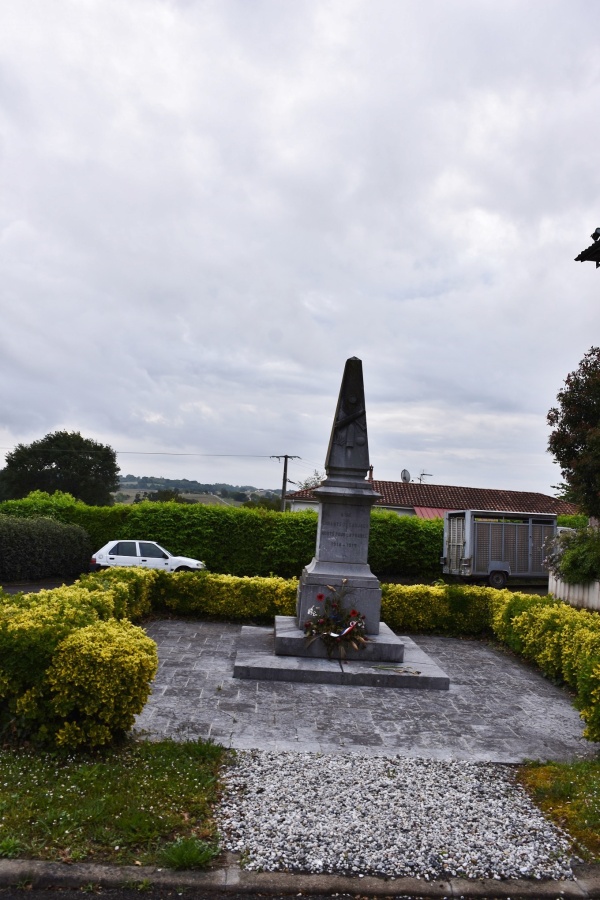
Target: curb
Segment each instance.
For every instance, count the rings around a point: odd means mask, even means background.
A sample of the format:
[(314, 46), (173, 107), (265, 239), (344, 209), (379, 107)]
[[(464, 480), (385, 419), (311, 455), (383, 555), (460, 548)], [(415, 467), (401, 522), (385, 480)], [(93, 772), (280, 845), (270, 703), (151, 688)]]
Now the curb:
[(155, 867), (117, 866), (83, 863), (68, 864), (35, 860), (0, 860), (0, 888), (30, 885), (34, 888), (78, 888), (92, 885), (105, 888), (144, 887), (171, 888), (195, 888), (203, 891), (273, 894), (355, 894), (390, 897), (397, 895), (438, 898), (500, 898), (504, 900), (523, 898), (556, 898), (562, 900), (589, 898), (600, 898), (600, 865), (581, 865), (574, 868), (574, 881), (470, 879), (454, 877), (429, 881), (415, 877), (383, 878), (372, 876), (347, 876), (292, 873), (258, 873), (241, 870), (237, 864), (229, 864), (199, 872), (176, 872)]

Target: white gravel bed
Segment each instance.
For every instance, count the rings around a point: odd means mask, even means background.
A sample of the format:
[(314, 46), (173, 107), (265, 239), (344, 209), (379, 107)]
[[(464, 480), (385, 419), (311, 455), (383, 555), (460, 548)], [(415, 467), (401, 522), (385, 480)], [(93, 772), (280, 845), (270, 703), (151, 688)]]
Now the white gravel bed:
[(242, 865), (248, 870), (435, 878), (443, 875), (473, 878), (572, 878), (569, 837), (549, 823), (513, 779), (509, 767), (486, 763), (448, 762), (400, 757), (369, 757), (365, 756), (238, 750), (232, 765), (223, 770), (226, 790), (216, 815), (224, 849), (242, 853)]

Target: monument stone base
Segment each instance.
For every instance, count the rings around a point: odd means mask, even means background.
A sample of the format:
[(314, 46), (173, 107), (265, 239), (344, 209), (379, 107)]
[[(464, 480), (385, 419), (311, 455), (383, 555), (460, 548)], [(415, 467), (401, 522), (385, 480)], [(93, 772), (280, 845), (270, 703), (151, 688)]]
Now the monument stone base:
[(320, 592), (326, 596), (330, 594), (329, 585), (339, 590), (342, 586), (342, 581), (347, 580), (350, 591), (344, 601), (344, 606), (349, 609), (353, 607), (365, 615), (365, 630), (368, 635), (377, 635), (380, 629), (381, 589), (379, 581), (371, 572), (367, 565), (354, 565), (346, 563), (338, 565), (330, 562), (325, 563), (314, 560), (303, 570), (298, 587), (298, 594), (296, 624), (302, 630), (308, 615), (308, 610), (316, 605), (316, 597)]
[[(327, 649), (323, 641), (318, 636), (311, 640), (305, 636), (304, 631), (297, 627), (296, 620), (293, 616), (275, 616), (275, 654), (279, 656), (293, 656), (316, 659), (328, 659)], [(362, 662), (379, 661), (402, 662), (404, 657), (404, 644), (385, 623), (380, 623), (380, 632), (376, 635), (370, 635), (366, 644), (356, 651), (345, 642), (344, 646), (345, 660), (354, 660)], [(335, 660), (339, 658), (339, 652), (330, 657)]]
[(284, 656), (277, 656), (274, 652), (274, 633), (273, 628), (242, 626), (233, 672), (234, 678), (285, 682), (405, 689), (449, 690), (449, 676), (409, 637), (399, 638), (404, 646), (404, 662), (352, 661), (342, 663), (337, 660)]

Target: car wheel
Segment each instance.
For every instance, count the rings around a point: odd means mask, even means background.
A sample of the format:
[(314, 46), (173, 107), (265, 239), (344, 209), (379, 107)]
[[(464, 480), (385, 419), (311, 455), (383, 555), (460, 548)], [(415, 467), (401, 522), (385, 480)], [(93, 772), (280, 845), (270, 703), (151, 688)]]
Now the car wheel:
[(192, 571), (191, 567), (185, 566), (179, 566), (175, 571), (175, 572)]
[(496, 589), (503, 589), (507, 582), (507, 574), (503, 571), (497, 570), (490, 573), (488, 577), (488, 582), (490, 586)]

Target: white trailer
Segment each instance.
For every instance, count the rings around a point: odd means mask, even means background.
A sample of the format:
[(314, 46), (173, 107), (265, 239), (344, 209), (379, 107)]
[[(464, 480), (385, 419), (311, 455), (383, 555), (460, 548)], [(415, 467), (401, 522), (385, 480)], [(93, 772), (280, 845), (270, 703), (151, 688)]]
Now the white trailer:
[(491, 586), (501, 588), (505, 586), (509, 577), (523, 579), (547, 577), (549, 573), (543, 568), (544, 546), (556, 536), (556, 515), (522, 512), (479, 510), (457, 510), (444, 513), (444, 554), (440, 560), (444, 573), (474, 580), (486, 579)]

